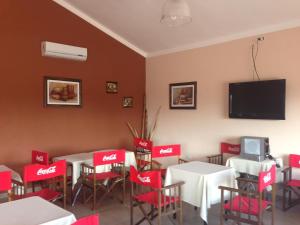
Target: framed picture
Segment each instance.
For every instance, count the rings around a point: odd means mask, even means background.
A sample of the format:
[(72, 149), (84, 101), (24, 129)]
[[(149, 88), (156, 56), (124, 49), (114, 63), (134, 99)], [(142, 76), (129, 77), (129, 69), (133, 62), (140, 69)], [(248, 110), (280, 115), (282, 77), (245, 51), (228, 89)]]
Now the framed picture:
[(123, 99), (122, 104), (123, 108), (132, 108), (133, 106), (133, 97), (123, 97)]
[(111, 81), (107, 81), (106, 84), (106, 93), (118, 93), (118, 82)]
[(169, 103), (170, 109), (196, 109), (197, 95), (197, 82), (187, 82), (183, 83), (175, 83), (169, 84)]
[(44, 102), (45, 106), (78, 106), (80, 107), (82, 103), (81, 98), (82, 89), (81, 80), (77, 79), (61, 78), (48, 77), (44, 77)]

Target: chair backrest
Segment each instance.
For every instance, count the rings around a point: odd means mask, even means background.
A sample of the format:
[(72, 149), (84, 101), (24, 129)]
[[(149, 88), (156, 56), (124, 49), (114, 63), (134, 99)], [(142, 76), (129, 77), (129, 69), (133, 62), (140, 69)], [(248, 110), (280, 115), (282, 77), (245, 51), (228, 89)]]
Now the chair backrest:
[(139, 172), (132, 166), (130, 166), (130, 181), (139, 185), (154, 188), (161, 188), (162, 186), (161, 176), (161, 172), (159, 171), (153, 171)]
[(138, 148), (138, 147), (144, 149), (151, 151), (153, 143), (152, 142), (152, 141), (140, 138), (134, 138), (134, 146)]
[(300, 155), (292, 154), (290, 154), (289, 157), (289, 166), (292, 167), (296, 168), (300, 168)]
[(7, 191), (11, 190), (12, 185), (11, 178), (11, 171), (4, 171), (0, 172), (0, 192)]
[(44, 152), (36, 150), (32, 150), (32, 164), (37, 164), (48, 165), (49, 163), (49, 154), (46, 152)]
[(65, 160), (61, 160), (49, 165), (34, 164), (26, 165), (24, 168), (24, 183), (32, 182), (36, 181), (45, 180), (60, 176), (65, 176), (66, 174), (66, 162)]
[(78, 220), (74, 223), (71, 225), (99, 225), (99, 216), (98, 214), (94, 214), (94, 215), (87, 216)]
[(221, 145), (221, 152), (222, 154), (225, 153), (231, 154), (238, 155), (240, 154), (241, 148), (240, 144), (234, 144), (226, 143), (222, 142)]
[(269, 171), (264, 172), (260, 172), (259, 174), (258, 183), (258, 191), (261, 192), (268, 186), (274, 184), (276, 180), (276, 169), (274, 164)]
[(124, 163), (125, 161), (125, 150), (123, 149), (119, 150), (103, 151), (101, 151), (95, 152), (93, 155), (93, 165), (95, 166), (111, 164), (118, 163)]
[(179, 144), (175, 144), (173, 145), (155, 146), (152, 147), (152, 158), (168, 157), (173, 156), (180, 156), (181, 154), (181, 146)]

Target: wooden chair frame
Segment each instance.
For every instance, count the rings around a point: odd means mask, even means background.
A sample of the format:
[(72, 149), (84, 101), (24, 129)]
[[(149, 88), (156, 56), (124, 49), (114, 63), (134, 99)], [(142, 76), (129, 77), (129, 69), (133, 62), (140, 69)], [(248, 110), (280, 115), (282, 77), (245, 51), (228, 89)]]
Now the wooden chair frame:
[[(156, 217), (158, 217), (157, 225), (161, 225), (161, 216), (173, 215), (175, 219), (177, 214), (178, 221), (179, 225), (183, 224), (182, 206), (181, 193), (181, 186), (185, 183), (182, 181), (160, 188), (153, 188), (147, 187), (131, 182), (130, 203), (130, 225), (134, 225), (134, 221), (133, 217), (134, 213), (134, 208), (137, 207), (140, 209), (144, 217), (138, 221), (135, 225), (139, 225), (146, 219), (150, 225), (154, 225), (153, 220)], [(158, 196), (158, 204), (157, 208), (152, 205), (151, 206), (150, 212), (147, 212), (143, 205), (148, 203), (147, 202), (143, 202), (136, 200), (133, 196), (137, 195), (148, 192), (156, 192)], [(178, 199), (174, 203), (166, 204), (167, 200), (167, 196), (172, 199)]]
[[(300, 204), (300, 187), (297, 187), (289, 186), (288, 183), (291, 179), (292, 181), (292, 167), (287, 167), (289, 168), (286, 168), (282, 171), (283, 175), (283, 196), (282, 207), (284, 211), (285, 211), (298, 204)], [(293, 192), (297, 199), (293, 200), (292, 197)]]
[[(218, 188), (221, 189), (221, 195), (220, 218), (220, 225), (224, 225), (224, 220), (233, 220), (239, 225), (242, 223), (257, 225), (263, 225), (263, 218), (264, 212), (262, 208), (262, 203), (263, 199), (267, 196), (267, 189), (261, 192), (250, 190), (250, 191), (221, 186)], [(247, 218), (243, 218), (242, 215), (247, 213), (241, 213), (241, 206), (242, 208), (241, 202), (243, 201), (239, 201), (239, 211), (234, 211), (224, 209), (224, 206), (229, 200), (230, 204), (230, 209), (232, 209), (232, 201), (233, 197), (238, 196), (236, 195), (246, 197), (250, 203), (254, 199), (258, 201), (259, 211), (257, 215), (250, 214), (251, 208), (251, 203), (248, 209)], [(272, 219), (271, 224), (274, 225), (275, 220), (275, 216), (274, 211), (275, 213), (276, 190), (276, 185), (274, 182), (272, 185), (272, 201), (270, 205), (265, 210), (271, 209), (272, 213)], [(244, 178), (238, 178), (239, 182), (250, 183), (256, 186), (258, 185), (258, 181)], [(225, 191), (229, 192), (230, 199), (225, 201), (224, 193), (225, 195)], [(254, 215), (257, 219), (255, 220), (251, 219)]]
[[(224, 165), (225, 163), (224, 159), (224, 155), (222, 148), (224, 147), (221, 145), (227, 145), (238, 146), (238, 144), (233, 144), (222, 142), (220, 146), (220, 149), (221, 153), (209, 156), (207, 156), (208, 162), (213, 164)], [(236, 154), (232, 152), (233, 153), (225, 153), (225, 154), (229, 154), (238, 155)]]
[[(94, 211), (96, 207), (97, 195), (97, 191), (101, 191), (100, 190), (104, 191), (104, 193), (99, 200), (99, 203), (103, 201), (107, 196), (112, 194), (113, 189), (119, 184), (121, 183), (122, 187), (122, 197), (121, 202), (123, 205), (125, 200), (126, 186), (126, 177), (125, 162), (123, 163), (117, 163), (109, 164), (112, 166), (111, 171), (115, 173), (120, 173), (122, 177), (119, 177), (107, 180), (97, 180), (97, 176), (96, 167), (86, 164), (85, 163), (81, 164), (81, 173), (83, 188), (83, 199), (84, 203), (87, 203), (93, 196), (93, 203), (92, 208)], [(92, 190), (92, 194), (87, 198), (86, 197), (86, 188), (88, 188)], [(93, 174), (93, 178), (92, 182), (86, 177), (90, 174)]]

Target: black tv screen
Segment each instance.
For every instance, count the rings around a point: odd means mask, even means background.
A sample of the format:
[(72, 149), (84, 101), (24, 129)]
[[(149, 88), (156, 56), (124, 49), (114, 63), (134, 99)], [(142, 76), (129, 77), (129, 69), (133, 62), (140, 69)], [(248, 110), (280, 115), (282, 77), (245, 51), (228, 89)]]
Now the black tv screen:
[(280, 80), (254, 81), (255, 82), (229, 83), (229, 117), (232, 118), (263, 119), (285, 120), (285, 104), (286, 82), (285, 78)]

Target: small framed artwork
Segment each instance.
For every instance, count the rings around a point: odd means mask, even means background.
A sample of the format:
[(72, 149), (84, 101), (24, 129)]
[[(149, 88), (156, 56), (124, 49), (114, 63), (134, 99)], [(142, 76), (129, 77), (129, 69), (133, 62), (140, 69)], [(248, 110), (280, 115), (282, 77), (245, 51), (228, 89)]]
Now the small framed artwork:
[(132, 108), (133, 106), (133, 97), (123, 97), (123, 99), (122, 104), (123, 108)]
[(44, 77), (44, 105), (47, 106), (76, 106), (80, 107), (82, 104), (82, 96), (81, 98), (82, 91), (82, 87), (81, 80), (77, 79), (62, 78), (48, 77)]
[(196, 109), (197, 95), (197, 82), (187, 82), (183, 83), (175, 83), (169, 84), (169, 105), (170, 109)]
[(107, 81), (106, 84), (106, 93), (118, 93), (118, 82), (111, 81)]

